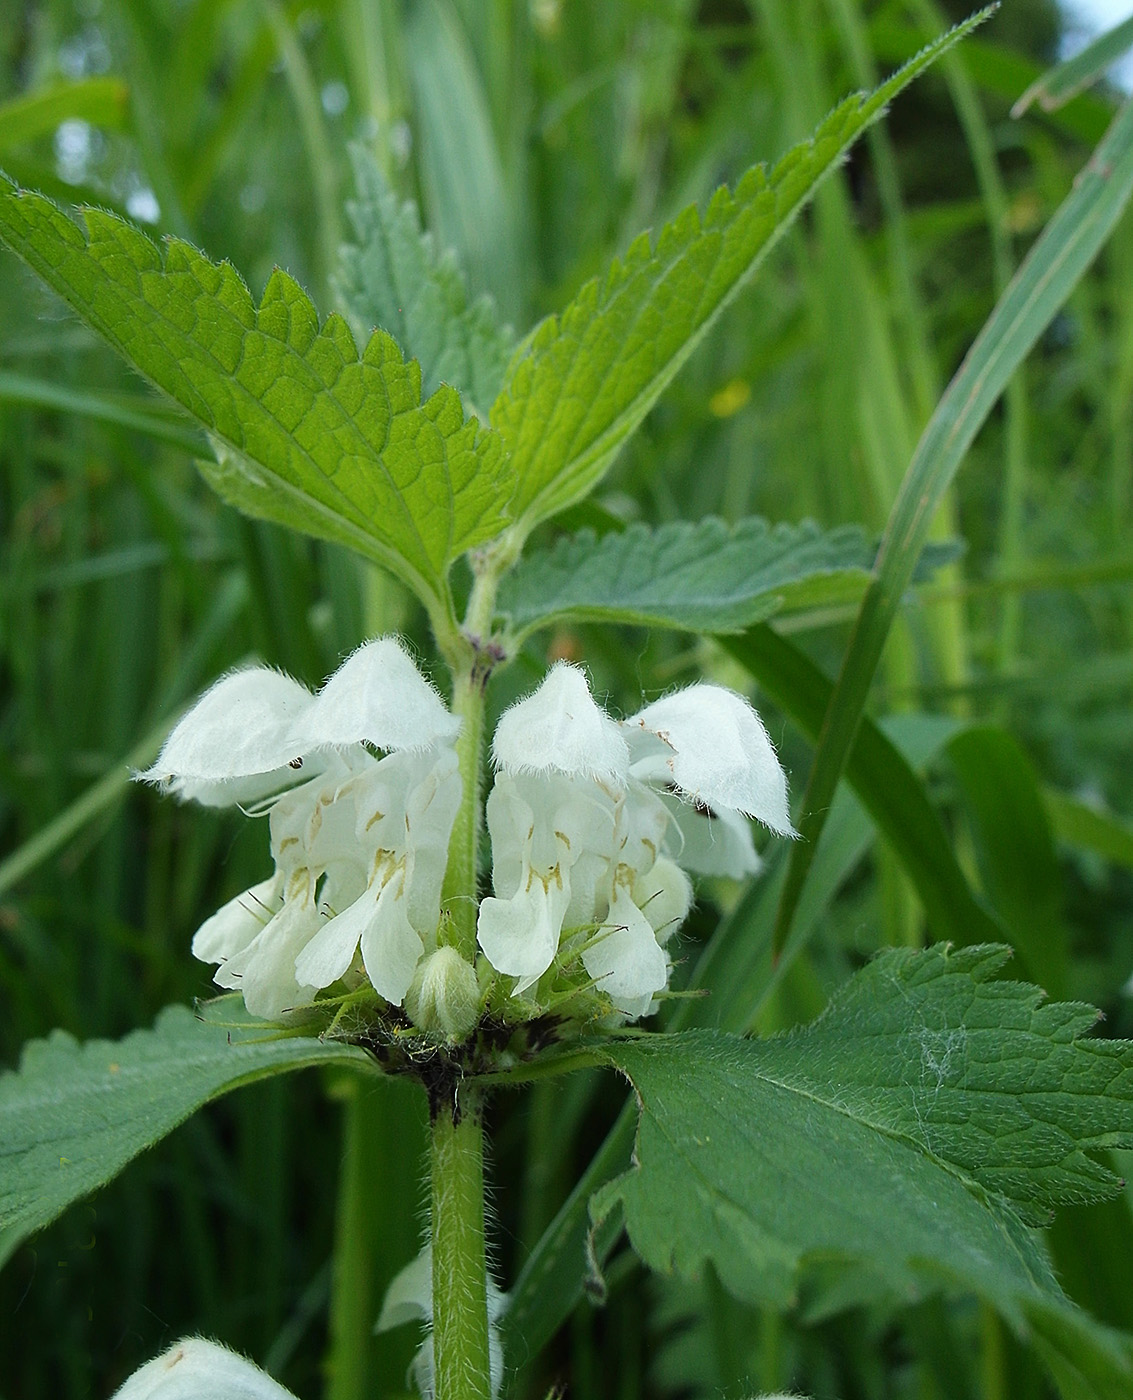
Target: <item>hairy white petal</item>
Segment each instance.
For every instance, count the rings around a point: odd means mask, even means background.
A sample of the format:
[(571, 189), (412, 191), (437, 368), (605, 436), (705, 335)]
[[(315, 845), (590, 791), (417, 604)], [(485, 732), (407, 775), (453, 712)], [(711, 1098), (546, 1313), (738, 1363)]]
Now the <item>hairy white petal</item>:
[[(425, 951), (424, 942), (409, 920), (403, 877), (394, 876), (382, 886), (371, 916), (361, 929), (360, 947), (367, 974), (376, 991), (392, 1003), (401, 1004), (412, 982), (417, 965)], [(369, 902), (370, 896), (365, 894), (356, 904), (364, 907)]]
[(295, 1400), (294, 1396), (251, 1362), (219, 1344), (199, 1338), (185, 1338), (134, 1373), (115, 1394), (112, 1400)]
[[(336, 916), (324, 921), (296, 959), (295, 970), (297, 979), (304, 984), (320, 989), (330, 986), (345, 974), (352, 961), (360, 940), (364, 893)], [(352, 908), (355, 912), (352, 917), (348, 917)]]
[(432, 1262), (431, 1245), (426, 1245), (411, 1262), (401, 1269), (389, 1284), (375, 1330), (379, 1334), (409, 1322), (419, 1320), (430, 1321), (432, 1316)]
[(296, 959), (319, 929), (320, 923), (313, 897), (287, 898), (282, 908), (247, 947), (222, 964), (214, 975), (214, 981), (221, 986), (242, 991), (247, 1009), (253, 1016), (276, 1021), (286, 1013), (310, 1001), (317, 989), (313, 984), (301, 982), (296, 975)]
[(461, 801), (462, 785), (457, 756), (453, 750), (445, 750), (418, 784), (410, 789), (405, 810), (407, 862), (407, 886), (408, 916), (412, 925), (429, 941), (434, 936), (440, 920), (440, 903), (451, 835)]
[(664, 989), (668, 979), (668, 958), (658, 943), (652, 926), (633, 900), (624, 885), (616, 884), (606, 923), (583, 951), (583, 962), (586, 970), (619, 1009), (634, 1017), (646, 1014), (654, 992)]
[[(751, 815), (781, 835), (796, 835), (790, 821), (785, 775), (760, 717), (746, 700), (738, 694), (715, 685), (697, 684), (656, 701), (625, 723), (653, 733), (672, 750), (664, 762), (670, 781), (694, 800), (714, 809), (728, 808)], [(635, 776), (657, 780), (656, 758), (635, 766)]]
[(698, 810), (690, 803), (671, 797), (664, 800), (673, 818), (677, 838), (674, 842), (671, 832), (666, 845), (683, 867), (698, 874), (743, 879), (758, 873), (762, 868), (762, 862), (755, 848), (748, 819), (736, 811), (720, 808), (713, 812)]
[(245, 949), (259, 934), (282, 906), (283, 878), (278, 873), (231, 899), (200, 926), (193, 938), (191, 948), (193, 956), (206, 963), (217, 963), (229, 959)]
[(398, 639), (391, 636), (369, 641), (353, 653), (324, 686), (307, 711), (299, 717), (291, 736), (306, 751), (328, 746), (341, 747), (364, 741), (384, 750), (422, 749), (454, 740), (460, 728), (460, 720), (450, 714), (435, 689), (424, 679)]
[[(271, 669), (259, 667), (234, 672), (217, 681), (174, 727), (153, 767), (136, 775), (139, 780), (160, 783), (178, 793), (214, 806), (251, 799), (271, 789), (272, 781), (281, 786), (297, 777), (288, 765), (306, 750), (292, 739), (292, 730), (313, 702), (310, 693), (296, 681)], [(238, 786), (234, 780), (256, 778), (255, 784)]]
[(570, 901), (569, 879), (565, 875), (553, 876), (546, 881), (530, 871), (528, 880), (509, 900), (487, 897), (480, 904), (477, 937), (480, 945), (492, 966), (499, 972), (519, 978), (516, 988), (517, 995), (534, 984), (551, 965), (556, 953), (565, 913)]
[(692, 904), (692, 887), (688, 875), (673, 861), (663, 856), (654, 863), (650, 871), (635, 878), (631, 887), (633, 900), (643, 913), (653, 929), (659, 943), (664, 944), (677, 930), (687, 916)]
[(617, 726), (593, 700), (583, 671), (562, 661), (554, 666), (536, 692), (511, 706), (499, 720), (493, 743), (494, 763), (507, 774), (539, 774), (559, 772), (585, 778), (616, 780), (625, 773), (628, 763), (628, 747)]

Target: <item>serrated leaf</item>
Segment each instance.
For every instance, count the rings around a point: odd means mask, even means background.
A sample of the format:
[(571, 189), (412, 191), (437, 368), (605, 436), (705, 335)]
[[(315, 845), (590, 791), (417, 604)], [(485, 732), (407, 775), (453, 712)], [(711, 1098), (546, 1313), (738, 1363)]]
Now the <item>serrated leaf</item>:
[(735, 1295), (779, 1307), (796, 1303), (807, 1271), (817, 1265), (844, 1278), (846, 1298), (881, 1293), (909, 1299), (945, 1282), (983, 1294), (1020, 1326), (1027, 1303), (1062, 1298), (1040, 1245), (1014, 1207), (1034, 1213), (1061, 1201), (1094, 1199), (1117, 1188), (1117, 1180), (1084, 1152), (1133, 1140), (1133, 1044), (1081, 1038), (1097, 1015), (1081, 1005), (1042, 1005), (1038, 988), (991, 980), (1007, 950), (987, 946), (951, 952), (939, 945), (926, 951), (888, 949), (848, 983), (814, 1025), (763, 1041), (747, 1041), (712, 1031), (643, 1038), (610, 1046), (609, 1057), (633, 1082), (641, 1108), (634, 1167), (596, 1195), (591, 1210), (596, 1221), (620, 1205), (634, 1247), (652, 1268), (692, 1273), (709, 1260)]
[(702, 218), (695, 206), (685, 210), (653, 240), (643, 233), (605, 276), (587, 283), (568, 307), (539, 326), (514, 361), (502, 393), (492, 409), (491, 422), (505, 437), (519, 476), (514, 511), (522, 519), (521, 532), (586, 495), (606, 472), (617, 452), (821, 182), (841, 162), (848, 148), (906, 86), (987, 15), (985, 11), (936, 40), (870, 95), (853, 95), (836, 108), (808, 141), (793, 148), (769, 172), (761, 165), (747, 171), (734, 190), (718, 189)]
[(349, 544), (397, 573), (427, 601), (446, 597), (446, 572), (456, 556), (499, 533), (505, 523), (511, 476), (498, 437), (465, 417), (456, 391), (444, 387), (422, 403), (419, 370), (384, 332), (376, 332), (360, 357), (347, 323), (334, 313), (320, 323), (312, 302), (293, 279), (278, 269), (269, 280), (258, 307), (231, 264), (214, 264), (188, 244), (171, 238), (161, 250), (132, 225), (97, 209), (82, 210), (85, 232), (46, 197), (20, 190), (5, 178), (0, 185), (0, 237), (139, 371), (183, 406), (230, 452), (254, 465), (239, 500), (242, 510)]
[(98, 1041), (81, 1044), (62, 1031), (25, 1047), (19, 1069), (0, 1076), (0, 1264), (31, 1233), (48, 1223), (70, 1205), (112, 1179), (133, 1157), (165, 1136), (201, 1106), (228, 1091), (267, 1076), (317, 1064), (334, 1064), (372, 1070), (373, 1062), (361, 1049), (308, 1036), (268, 1039), (262, 1030), (234, 1029), (200, 1020), (187, 1007), (167, 1007), (151, 1030), (137, 1030), (118, 1042)]
[(513, 349), (513, 336), (498, 324), (494, 303), (486, 295), (472, 301), (454, 253), (438, 248), (432, 234), (422, 231), (416, 205), (401, 201), (389, 187), (371, 154), (358, 145), (351, 149), (358, 197), (346, 205), (356, 241), (341, 248), (336, 288), (357, 336), (379, 325), (420, 362), (425, 393), (431, 393), (443, 382), (458, 389), (471, 410), (489, 408), (497, 396)]
[(525, 555), (500, 587), (499, 608), (520, 635), (567, 617), (721, 633), (738, 631), (786, 607), (802, 607), (854, 600), (864, 591), (875, 550), (862, 531), (853, 525), (825, 531), (813, 522), (774, 525), (754, 516), (730, 527), (718, 519), (664, 524), (654, 529), (640, 523), (599, 538), (590, 530), (558, 540), (550, 550)]

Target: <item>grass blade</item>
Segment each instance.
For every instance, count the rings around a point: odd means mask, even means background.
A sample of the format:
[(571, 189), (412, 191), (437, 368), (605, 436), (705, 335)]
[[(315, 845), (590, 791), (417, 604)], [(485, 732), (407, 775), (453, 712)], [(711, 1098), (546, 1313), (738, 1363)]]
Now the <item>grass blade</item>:
[(794, 850), (776, 929), (776, 948), (784, 945), (830, 801), (850, 754), (885, 641), (928, 534), (933, 514), (975, 437), (1019, 364), (1057, 313), (1110, 234), (1133, 189), (1133, 103), (1127, 102), (1048, 226), (1019, 269), (969, 351), (922, 435), (887, 525), (877, 563), (877, 575), (864, 600), (823, 725), (820, 741), (798, 824), (803, 839)]

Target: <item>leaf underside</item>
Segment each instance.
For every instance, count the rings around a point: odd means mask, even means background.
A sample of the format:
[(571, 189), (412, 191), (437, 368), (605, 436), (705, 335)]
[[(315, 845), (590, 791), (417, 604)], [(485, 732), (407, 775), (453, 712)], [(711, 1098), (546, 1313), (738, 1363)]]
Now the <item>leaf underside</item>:
[(20, 190), (5, 178), (0, 185), (0, 237), (134, 367), (188, 411), (243, 465), (241, 489), (229, 493), (245, 511), (339, 540), (391, 568), (425, 598), (443, 597), (448, 566), (464, 551), (497, 535), (505, 523), (512, 476), (498, 437), (464, 416), (458, 393), (444, 386), (422, 403), (419, 366), (405, 359), (390, 335), (376, 331), (360, 356), (346, 321), (334, 313), (321, 322), (306, 292), (282, 270), (272, 273), (258, 307), (232, 265), (213, 263), (191, 245), (172, 238), (160, 249), (133, 226), (97, 208), (82, 210), (84, 229), (42, 195)]
[(498, 608), (520, 635), (567, 618), (678, 628), (713, 633), (736, 632), (783, 609), (835, 604), (857, 599), (864, 590), (875, 549), (859, 527), (847, 526), (825, 531), (809, 520), (793, 527), (752, 516), (730, 527), (717, 518), (664, 524), (654, 529), (640, 523), (598, 538), (590, 530), (558, 540), (550, 550), (526, 554), (502, 583)]
[(228, 1091), (267, 1076), (317, 1064), (336, 1064), (371, 1070), (374, 1063), (359, 1049), (309, 1036), (265, 1039), (263, 1030), (231, 1029), (199, 1020), (188, 1008), (173, 1006), (161, 1013), (153, 1029), (137, 1030), (118, 1042), (94, 1041), (82, 1045), (62, 1031), (25, 1047), (19, 1070), (0, 1075), (0, 1263), (4, 1262), (28, 1235), (50, 1222), (68, 1206), (112, 1179), (133, 1157), (165, 1136), (201, 1106)]

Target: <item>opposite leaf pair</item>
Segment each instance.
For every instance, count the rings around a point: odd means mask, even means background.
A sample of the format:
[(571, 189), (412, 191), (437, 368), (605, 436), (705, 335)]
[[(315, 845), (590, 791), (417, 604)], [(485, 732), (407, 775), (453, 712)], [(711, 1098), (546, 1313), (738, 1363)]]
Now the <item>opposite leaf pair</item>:
[[(177, 725), (145, 779), (208, 805), (235, 804), (269, 816), (274, 875), (232, 900), (202, 925), (192, 942), (195, 956), (218, 965), (217, 984), (240, 989), (252, 1014), (275, 1020), (334, 985), (369, 985), (390, 1004), (404, 1005), (421, 1028), (459, 1035), (474, 1025), (479, 1001), (475, 972), (446, 941), (441, 897), (451, 833), (463, 795), (455, 744), (460, 727), (396, 639), (382, 637), (356, 651), (315, 697), (295, 681), (263, 667), (237, 672), (220, 680)], [(493, 745), (498, 775), (487, 804), (495, 892), (480, 905), (477, 942), (495, 971), (516, 979), (512, 993), (523, 996), (554, 967), (548, 994), (594, 985), (608, 1009), (632, 1018), (646, 1014), (670, 975), (665, 944), (691, 907), (691, 887), (684, 870), (741, 877), (759, 868), (745, 814), (792, 835), (782, 770), (759, 717), (742, 697), (708, 684), (675, 693), (617, 724), (593, 701), (582, 671), (560, 663), (536, 692), (502, 716)]]

